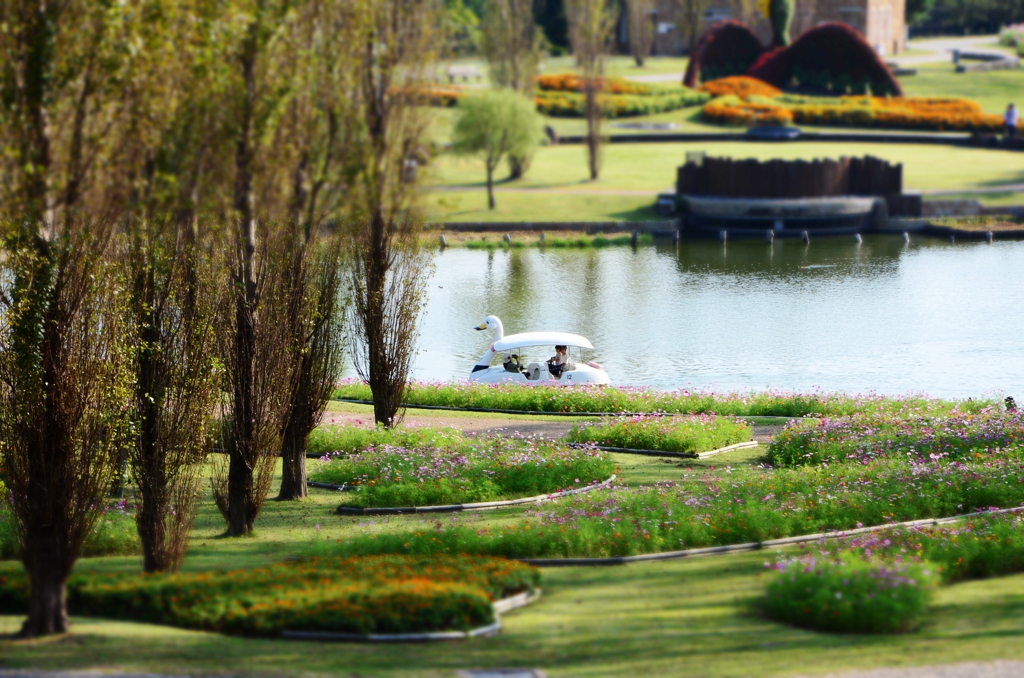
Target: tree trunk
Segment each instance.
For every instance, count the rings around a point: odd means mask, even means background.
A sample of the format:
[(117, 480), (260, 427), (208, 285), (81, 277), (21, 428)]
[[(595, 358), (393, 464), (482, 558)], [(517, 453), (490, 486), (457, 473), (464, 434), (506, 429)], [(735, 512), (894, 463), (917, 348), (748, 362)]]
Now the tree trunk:
[(365, 320), (365, 335), (368, 339), (367, 359), (369, 375), (368, 382), (373, 395), (375, 422), (389, 428), (394, 426), (396, 416), (400, 408), (405, 386), (404, 381), (397, 383), (391, 378), (390, 361), (386, 339), (388, 335), (384, 313), (384, 297), (387, 281), (388, 260), (385, 239), (385, 216), (378, 209), (371, 218), (370, 250), (366, 266), (366, 287), (367, 309)]
[(517, 180), (522, 178), (529, 167), (530, 163), (530, 159), (528, 158), (510, 155), (509, 160), (510, 180)]
[(493, 187), (493, 168), (490, 162), (487, 163), (487, 181), (488, 203), (489, 209), (495, 209), (495, 203)]
[(30, 585), (29, 612), (21, 630), (22, 637), (34, 637), (67, 632), (69, 625), (66, 608), (66, 583), (70, 568), (66, 550), (66, 538), (53, 529), (47, 530), (36, 528), (26, 537), (24, 562)]
[(282, 481), (278, 499), (283, 500), (293, 500), (308, 497), (305, 457), (308, 441), (307, 431), (303, 423), (306, 419), (304, 412), (294, 412), (290, 417), (283, 436), (282, 457)]

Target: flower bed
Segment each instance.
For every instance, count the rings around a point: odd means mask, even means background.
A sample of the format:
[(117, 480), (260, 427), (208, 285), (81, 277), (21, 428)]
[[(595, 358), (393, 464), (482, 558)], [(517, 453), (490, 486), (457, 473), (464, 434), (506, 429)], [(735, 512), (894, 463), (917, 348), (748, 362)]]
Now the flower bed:
[[(711, 413), (745, 416), (838, 416), (861, 412), (892, 411), (943, 412), (959, 407), (967, 412), (979, 409), (994, 402), (976, 400), (969, 403), (961, 403), (918, 396), (890, 397), (873, 394), (854, 395), (822, 392), (798, 393), (779, 391), (718, 393), (683, 389), (668, 391), (642, 387), (572, 386), (543, 386), (528, 384), (483, 384), (468, 382), (412, 382), (406, 391), (404, 403), (411, 405), (440, 406), (538, 412), (603, 412), (653, 413), (658, 412), (689, 414)], [(369, 387), (362, 382), (350, 380), (342, 383), (334, 393), (335, 398), (369, 400), (372, 396)]]
[(840, 633), (893, 633), (913, 631), (919, 624), (938, 584), (934, 566), (918, 563), (890, 563), (846, 557), (834, 560), (814, 558), (784, 561), (777, 565), (779, 572), (767, 588), (765, 595), (757, 604), (768, 618), (803, 628)]
[(861, 557), (933, 563), (945, 583), (1024, 572), (1024, 512), (1015, 511), (976, 517), (949, 525), (916, 527), (897, 527), (887, 530), (818, 544), (812, 548), (823, 558), (836, 558), (851, 554)]
[[(600, 95), (599, 103), (604, 118), (617, 118), (648, 115), (699, 105), (709, 100), (708, 95), (690, 91), (641, 96), (635, 95)], [(535, 97), (539, 112), (554, 117), (585, 117), (585, 95), (573, 92), (541, 92)]]
[(744, 99), (753, 95), (774, 96), (782, 95), (782, 91), (771, 85), (757, 79), (746, 76), (732, 76), (708, 81), (702, 84), (696, 91), (705, 92), (714, 97), (720, 97), (728, 95), (734, 95)]
[(614, 473), (614, 464), (606, 454), (596, 449), (571, 449), (557, 443), (513, 437), (471, 438), (443, 447), (423, 447), (411, 448), (388, 445), (375, 446), (352, 456), (330, 458), (320, 469), (310, 474), (310, 479), (319, 482), (356, 485), (359, 489), (346, 495), (346, 505), (365, 507), (423, 506), (490, 501), (538, 495), (579, 487), (606, 479)]
[[(710, 99), (708, 94), (691, 90), (681, 86), (655, 85), (632, 82), (621, 78), (600, 78), (598, 82), (600, 101), (603, 116), (609, 118), (649, 115), (702, 104)], [(541, 113), (555, 117), (585, 117), (584, 80), (575, 74), (552, 74), (540, 76), (537, 80), (539, 91), (536, 97), (538, 109)]]
[(636, 449), (660, 450), (683, 453), (701, 453), (753, 439), (749, 425), (732, 418), (704, 414), (672, 417), (650, 416), (637, 416), (621, 418), (593, 425), (577, 424), (565, 437), (572, 442)]
[(853, 464), (795, 469), (734, 471), (725, 475), (697, 474), (679, 483), (666, 483), (562, 500), (551, 509), (531, 512), (524, 519), (484, 529), (462, 516), (449, 524), (416, 531), (381, 531), (336, 543), (323, 541), (310, 548), (334, 554), (399, 553), (475, 553), (513, 557), (609, 557), (751, 542), (907, 520), (957, 515), (984, 507), (1010, 507), (1024, 504), (1024, 459), (1010, 455), (970, 463), (951, 462), (918, 464), (899, 459), (884, 459), (867, 466)]
[[(157, 623), (236, 634), (270, 636), (289, 630), (366, 634), (464, 630), (494, 622), (493, 600), (537, 587), (540, 574), (535, 568), (502, 559), (446, 556), (417, 557), (389, 556), (342, 559), (311, 559), (249, 570), (152, 575), (96, 574), (74, 574), (68, 582), (68, 608), (72, 614)], [(26, 612), (28, 587), (23, 570), (0, 572), (0, 613), (15, 614)]]
[(797, 466), (847, 462), (866, 463), (885, 457), (912, 457), (919, 461), (942, 458), (962, 460), (1016, 448), (1024, 444), (1024, 412), (1016, 411), (1008, 412), (1000, 408), (991, 408), (976, 412), (955, 411), (939, 414), (916, 414), (899, 416), (887, 413), (823, 419), (790, 424), (771, 441), (766, 457), (771, 463), (781, 466)]
[(791, 95), (766, 95), (755, 93), (741, 96), (732, 94), (714, 99), (703, 107), (701, 115), (711, 122), (732, 125), (748, 125), (776, 121), (812, 125), (948, 131), (1000, 131), (1003, 126), (1002, 116), (985, 113), (976, 102), (964, 99), (851, 96), (833, 97), (810, 97)]
[(388, 445), (408, 447), (440, 446), (463, 441), (462, 431), (453, 427), (443, 428), (421, 427), (404, 427), (397, 429), (387, 429), (382, 426), (366, 427), (359, 425), (321, 425), (311, 433), (307, 449), (309, 453), (325, 456), (340, 453), (350, 454), (360, 452), (368, 447)]

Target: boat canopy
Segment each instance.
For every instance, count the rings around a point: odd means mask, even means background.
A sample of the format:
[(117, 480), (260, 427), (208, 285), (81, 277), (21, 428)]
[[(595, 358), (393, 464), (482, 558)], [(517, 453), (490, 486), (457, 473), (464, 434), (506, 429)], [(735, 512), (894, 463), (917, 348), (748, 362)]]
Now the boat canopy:
[(563, 345), (590, 349), (594, 348), (589, 340), (582, 336), (574, 334), (559, 332), (527, 332), (506, 336), (496, 341), (492, 347), (495, 352), (504, 352), (509, 350), (532, 346)]

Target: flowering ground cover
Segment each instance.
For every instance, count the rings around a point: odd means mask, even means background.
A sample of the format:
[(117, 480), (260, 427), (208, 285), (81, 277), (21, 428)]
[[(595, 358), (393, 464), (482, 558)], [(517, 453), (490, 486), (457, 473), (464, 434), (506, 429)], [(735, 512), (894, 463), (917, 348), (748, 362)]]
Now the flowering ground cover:
[(593, 448), (571, 449), (562, 444), (541, 440), (513, 436), (488, 438), (467, 437), (446, 445), (411, 447), (392, 445), (376, 445), (354, 455), (327, 457), (319, 469), (310, 474), (311, 480), (327, 483), (356, 485), (359, 489), (345, 494), (346, 505), (366, 507), (420, 506), (489, 501), (550, 493), (565, 489), (578, 488), (606, 479), (614, 473), (614, 464), (607, 454)]
[[(491, 558), (442, 556), (420, 557), (389, 556), (345, 559), (307, 559), (247, 570), (149, 575), (103, 574), (75, 574), (68, 583), (68, 605), (72, 614), (151, 622), (235, 634), (266, 636), (278, 635), (283, 629), (345, 633), (400, 633), (468, 629), (494, 622), (493, 600), (538, 587), (540, 577), (537, 569), (516, 562)], [(0, 614), (24, 613), (27, 603), (27, 579), (22, 571), (0, 573)]]
[[(714, 413), (722, 415), (795, 417), (821, 415), (837, 416), (865, 412), (887, 411), (896, 413), (909, 411), (930, 412), (949, 411), (957, 407), (969, 411), (991, 405), (992, 401), (975, 400), (968, 404), (913, 395), (892, 397), (875, 394), (847, 394), (818, 391), (799, 393), (783, 391), (719, 392), (684, 389), (669, 391), (643, 387), (611, 386), (538, 386), (527, 384), (486, 384), (454, 382), (412, 382), (406, 392), (405, 402), (410, 405), (418, 405), (497, 409), (536, 412), (670, 413), (693, 414)], [(347, 379), (334, 392), (334, 398), (366, 400), (371, 396), (369, 387), (361, 382)]]
[(1024, 444), (1024, 412), (1004, 410), (1000, 405), (973, 411), (955, 410), (939, 413), (924, 413), (914, 412), (895, 414), (885, 412), (793, 422), (771, 440), (766, 457), (773, 465), (794, 466), (848, 462), (867, 463), (883, 457), (911, 457), (918, 461), (943, 458), (961, 460), (1017, 448)]
[[(444, 428), (430, 427), (403, 427), (395, 429), (388, 429), (381, 426), (369, 427), (341, 424), (343, 425), (323, 425), (313, 430), (309, 439), (307, 450), (310, 454), (329, 455), (339, 453), (357, 453), (368, 447), (386, 445), (412, 447), (423, 446), (438, 446), (454, 443), (462, 440), (462, 432), (453, 427)], [(373, 421), (371, 416), (368, 421)]]
[(371, 531), (341, 542), (319, 541), (310, 545), (311, 553), (345, 555), (379, 553), (474, 553), (512, 557), (607, 557), (770, 540), (790, 536), (884, 524), (890, 522), (957, 515), (985, 507), (1010, 507), (1024, 504), (1024, 457), (1003, 453), (972, 462), (933, 461), (918, 463), (902, 459), (881, 459), (870, 465), (849, 464), (788, 469), (728, 469), (691, 475), (681, 481), (573, 497), (523, 514), (523, 518), (481, 526), (473, 517), (458, 517), (425, 529)]
[(577, 423), (565, 438), (572, 442), (635, 449), (662, 450), (683, 453), (701, 453), (753, 439), (750, 427), (745, 423), (734, 418), (705, 414), (667, 417), (641, 415), (617, 418), (610, 421), (593, 424)]
[(871, 561), (849, 556), (837, 559), (819, 559), (789, 560), (777, 564), (778, 573), (757, 605), (768, 618), (804, 628), (841, 633), (900, 633), (916, 629), (925, 613), (939, 582), (934, 566), (926, 563)]
[(1013, 512), (979, 516), (947, 525), (912, 527), (895, 527), (891, 529), (817, 544), (807, 547), (812, 557), (832, 559), (853, 555), (858, 557), (882, 559), (894, 562), (926, 562), (934, 564), (943, 581), (948, 584), (966, 580), (991, 577), (1024, 572), (1024, 512)]

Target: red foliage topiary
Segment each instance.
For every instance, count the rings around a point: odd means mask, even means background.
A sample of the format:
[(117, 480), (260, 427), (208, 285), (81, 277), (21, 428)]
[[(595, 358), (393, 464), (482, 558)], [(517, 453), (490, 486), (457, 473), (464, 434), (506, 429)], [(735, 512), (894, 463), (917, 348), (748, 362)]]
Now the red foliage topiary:
[(729, 19), (715, 23), (702, 34), (691, 56), (683, 84), (692, 88), (697, 86), (703, 81), (744, 74), (764, 51), (764, 47), (754, 32), (740, 21)]
[(881, 58), (857, 30), (843, 23), (826, 23), (807, 31), (788, 48), (775, 51), (760, 58), (746, 74), (781, 88), (788, 86), (795, 78), (803, 85), (843, 93), (866, 94), (868, 89), (878, 95), (904, 96), (902, 87)]

